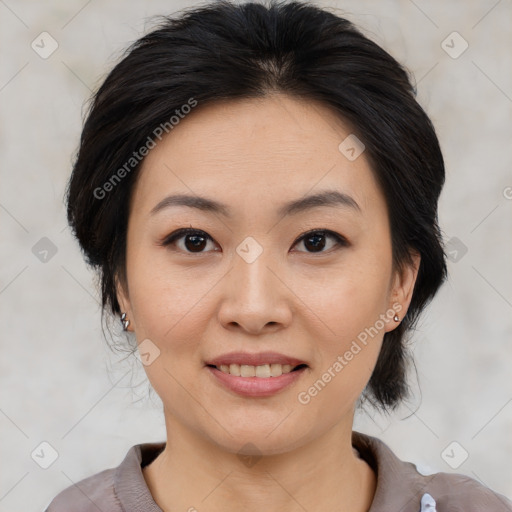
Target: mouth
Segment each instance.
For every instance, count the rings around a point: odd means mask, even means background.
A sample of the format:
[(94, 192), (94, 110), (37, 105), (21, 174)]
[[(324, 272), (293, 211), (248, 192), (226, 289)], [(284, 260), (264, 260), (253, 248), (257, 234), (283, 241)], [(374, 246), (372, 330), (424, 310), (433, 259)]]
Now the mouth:
[(205, 365), (205, 368), (213, 378), (215, 382), (223, 388), (240, 396), (248, 398), (255, 398), (270, 397), (276, 394), (298, 382), (307, 371), (309, 367), (306, 363), (302, 363), (292, 367), (291, 365), (269, 364), (265, 364), (257, 366), (232, 364), (216, 366), (212, 364)]
[(218, 365), (208, 364), (205, 366), (219, 370), (222, 373), (238, 377), (249, 378), (253, 377), (260, 378), (276, 378), (282, 375), (298, 371), (308, 367), (308, 364), (302, 363), (294, 366), (287, 364), (265, 364), (256, 366), (232, 363), (234, 364), (224, 364)]

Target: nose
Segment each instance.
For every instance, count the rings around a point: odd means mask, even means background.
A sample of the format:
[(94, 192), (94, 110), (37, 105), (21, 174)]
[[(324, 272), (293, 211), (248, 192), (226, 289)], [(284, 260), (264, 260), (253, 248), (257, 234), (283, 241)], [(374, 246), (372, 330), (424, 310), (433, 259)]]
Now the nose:
[(250, 334), (260, 334), (266, 331), (271, 332), (287, 327), (290, 323), (292, 318), (292, 306), (293, 294), (285, 281), (283, 274), (276, 263), (270, 256), (270, 251), (263, 251), (254, 261), (248, 262), (237, 254), (234, 260), (231, 270), (227, 273), (222, 281), (220, 304), (218, 315), (220, 323), (226, 328), (242, 330)]

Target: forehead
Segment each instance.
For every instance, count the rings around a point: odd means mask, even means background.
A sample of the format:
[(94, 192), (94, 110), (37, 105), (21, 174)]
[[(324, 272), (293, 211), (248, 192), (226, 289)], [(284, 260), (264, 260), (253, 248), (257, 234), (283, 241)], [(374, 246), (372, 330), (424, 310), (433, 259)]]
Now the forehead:
[(319, 102), (307, 101), (279, 94), (266, 97), (224, 101), (197, 107), (167, 134), (144, 159), (134, 192), (133, 209), (146, 214), (169, 193), (182, 193), (212, 197), (238, 208), (266, 208), (267, 204), (283, 203), (301, 196), (325, 189), (337, 190), (352, 196), (362, 209), (384, 207), (384, 201), (364, 152), (351, 161), (339, 147), (347, 138), (353, 136), (349, 126), (329, 108)]

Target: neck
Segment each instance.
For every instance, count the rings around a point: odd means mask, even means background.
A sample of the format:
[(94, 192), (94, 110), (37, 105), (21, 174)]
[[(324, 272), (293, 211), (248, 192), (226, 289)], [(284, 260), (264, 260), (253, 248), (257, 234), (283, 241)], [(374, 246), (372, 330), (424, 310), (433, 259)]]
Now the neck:
[(205, 509), (211, 512), (229, 512), (242, 509), (251, 512), (263, 510), (286, 512), (300, 512), (314, 510), (364, 512), (369, 510), (376, 488), (376, 476), (367, 463), (360, 458), (351, 443), (351, 422), (348, 427), (338, 424), (309, 444), (302, 444), (292, 451), (269, 455), (248, 449), (229, 452), (170, 418), (166, 418), (167, 436), (168, 441), (164, 450), (154, 461), (143, 469), (144, 477), (156, 502), (163, 511)]

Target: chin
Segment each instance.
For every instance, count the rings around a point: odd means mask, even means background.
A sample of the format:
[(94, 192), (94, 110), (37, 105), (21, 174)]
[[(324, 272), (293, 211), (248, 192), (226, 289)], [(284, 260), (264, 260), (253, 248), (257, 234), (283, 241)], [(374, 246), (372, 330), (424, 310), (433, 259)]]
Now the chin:
[(222, 436), (222, 440), (213, 438), (212, 441), (224, 451), (242, 456), (254, 456), (252, 457), (277, 455), (286, 453), (300, 446), (304, 443), (304, 438), (298, 435), (296, 440), (288, 428), (279, 433), (275, 427), (279, 423), (275, 423), (273, 429), (263, 425), (259, 430), (253, 425), (251, 429), (230, 429), (232, 436), (228, 434)]

